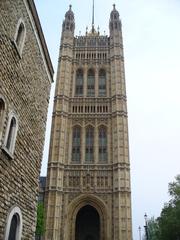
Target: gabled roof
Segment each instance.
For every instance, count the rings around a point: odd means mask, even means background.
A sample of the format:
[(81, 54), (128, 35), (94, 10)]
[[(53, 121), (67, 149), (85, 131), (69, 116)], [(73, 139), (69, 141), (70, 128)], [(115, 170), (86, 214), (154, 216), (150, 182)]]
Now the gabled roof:
[(36, 8), (34, 1), (35, 0), (27, 0), (27, 2), (29, 6), (29, 8), (33, 17), (35, 25), (37, 30), (38, 36), (40, 40), (42, 48), (44, 54), (48, 69), (50, 74), (51, 80), (53, 83), (53, 79), (54, 71), (52, 63), (50, 57), (46, 42), (44, 36), (40, 22)]

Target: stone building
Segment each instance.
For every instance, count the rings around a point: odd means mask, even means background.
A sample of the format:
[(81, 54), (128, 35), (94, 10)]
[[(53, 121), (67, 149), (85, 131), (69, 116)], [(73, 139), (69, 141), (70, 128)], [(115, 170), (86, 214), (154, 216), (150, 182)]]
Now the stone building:
[(46, 183), (46, 177), (44, 176), (40, 176), (39, 179), (39, 183), (38, 198), (38, 203), (40, 203), (44, 204), (45, 193)]
[(1, 0), (0, 3), (0, 240), (18, 240), (23, 239), (29, 240), (34, 238), (34, 234), (36, 223), (36, 211), (38, 184), (38, 180), (40, 171), (45, 131), (46, 119), (51, 83), (53, 79), (53, 69), (44, 37), (35, 6), (33, 0)]
[(119, 13), (114, 5), (110, 15), (109, 28), (109, 36), (101, 35), (99, 30), (95, 31), (94, 18), (92, 22), (92, 29), (83, 36), (74, 36), (75, 24), (74, 14), (71, 8), (66, 12), (62, 27), (62, 34), (60, 48), (59, 62), (54, 102), (48, 169), (45, 203), (46, 211), (46, 227), (45, 240), (64, 240), (132, 240), (131, 209), (130, 168), (129, 155), (127, 110), (124, 65), (123, 46), (121, 24)]

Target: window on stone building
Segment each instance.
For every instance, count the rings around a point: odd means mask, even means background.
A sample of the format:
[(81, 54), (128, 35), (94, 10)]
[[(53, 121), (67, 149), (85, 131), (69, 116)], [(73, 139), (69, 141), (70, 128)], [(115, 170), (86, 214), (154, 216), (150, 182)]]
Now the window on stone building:
[(90, 127), (90, 126), (86, 128), (86, 143), (85, 158), (86, 162), (93, 162), (94, 158), (94, 131), (93, 127)]
[(5, 104), (4, 100), (0, 97), (0, 141), (2, 137), (3, 126), (4, 120), (5, 108)]
[(70, 23), (68, 21), (66, 24), (66, 30), (69, 30)]
[(20, 19), (17, 25), (17, 27), (15, 37), (15, 42), (17, 47), (20, 54), (22, 54), (22, 52), (25, 40), (26, 30), (25, 25), (22, 19)]
[(14, 214), (11, 221), (10, 230), (8, 240), (16, 240), (16, 236), (18, 225), (18, 223), (19, 219), (17, 218), (19, 218), (17, 214)]
[(76, 73), (76, 79), (75, 94), (77, 96), (82, 96), (83, 94), (83, 70), (82, 69), (78, 69)]
[(93, 69), (89, 69), (88, 73), (87, 84), (87, 96), (94, 96), (95, 92), (95, 74)]
[(4, 144), (9, 153), (12, 154), (14, 153), (15, 144), (17, 132), (18, 126), (17, 120), (14, 114), (11, 113), (9, 117), (6, 131), (5, 140), (5, 144)]
[(13, 116), (10, 123), (10, 125), (9, 130), (7, 138), (6, 147), (9, 151), (10, 149), (12, 144), (13, 138), (14, 133), (16, 128), (16, 120)]
[(99, 130), (99, 161), (107, 161), (107, 135), (106, 128), (104, 127), (100, 127)]
[(99, 72), (99, 96), (105, 96), (106, 94), (106, 73), (104, 69), (101, 69)]
[(72, 23), (70, 26), (70, 30), (73, 31), (73, 27), (74, 27)]
[(5, 103), (3, 99), (1, 97), (0, 99), (0, 123), (2, 120), (3, 114), (5, 110)]
[(80, 162), (81, 156), (81, 128), (79, 126), (75, 126), (73, 129), (72, 144), (72, 161)]
[(17, 207), (15, 207), (11, 209), (10, 213), (9, 213), (7, 218), (6, 225), (5, 239), (10, 240), (19, 240), (21, 239), (22, 225), (22, 217), (21, 210)]

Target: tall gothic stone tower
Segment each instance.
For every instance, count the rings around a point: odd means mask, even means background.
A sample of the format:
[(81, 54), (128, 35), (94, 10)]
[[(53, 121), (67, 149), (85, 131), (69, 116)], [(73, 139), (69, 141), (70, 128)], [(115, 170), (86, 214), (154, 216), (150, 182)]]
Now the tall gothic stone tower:
[(119, 14), (114, 5), (110, 18), (109, 26), (110, 36), (104, 36), (95, 30), (93, 20), (91, 32), (86, 32), (85, 36), (74, 37), (75, 22), (74, 17), (71, 7), (66, 13), (62, 28), (62, 32), (57, 80), (55, 94), (50, 148), (46, 192), (46, 232), (45, 239), (62, 240), (131, 240), (131, 206), (130, 173), (128, 138), (128, 129), (123, 50), (121, 23)]

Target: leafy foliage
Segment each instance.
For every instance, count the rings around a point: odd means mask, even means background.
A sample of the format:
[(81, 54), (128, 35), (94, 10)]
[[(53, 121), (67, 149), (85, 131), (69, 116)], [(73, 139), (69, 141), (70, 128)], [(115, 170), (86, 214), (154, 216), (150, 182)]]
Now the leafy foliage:
[(169, 183), (169, 193), (172, 198), (171, 203), (171, 204), (175, 203), (176, 204), (179, 200), (180, 202), (180, 175), (177, 175), (175, 179), (176, 179), (176, 181), (171, 183)]
[(38, 203), (37, 210), (37, 217), (36, 232), (36, 236), (42, 236), (44, 234), (45, 230), (45, 221), (44, 223), (45, 219), (44, 212), (44, 207), (43, 203)]
[(147, 225), (148, 229), (148, 233), (149, 239), (154, 240), (158, 240), (159, 227), (157, 219), (152, 218), (148, 220)]
[(176, 240), (180, 239), (180, 202), (175, 202), (177, 203), (172, 205), (171, 203), (165, 206), (162, 210), (161, 215), (158, 219), (159, 226), (160, 230), (160, 239), (165, 240), (170, 240), (168, 239)]
[(180, 175), (178, 175), (175, 179), (176, 181), (169, 183), (169, 187), (168, 190), (171, 197), (170, 201), (164, 205), (164, 208), (162, 209), (160, 217), (155, 220), (151, 218), (148, 222), (148, 226), (149, 240), (180, 240)]

